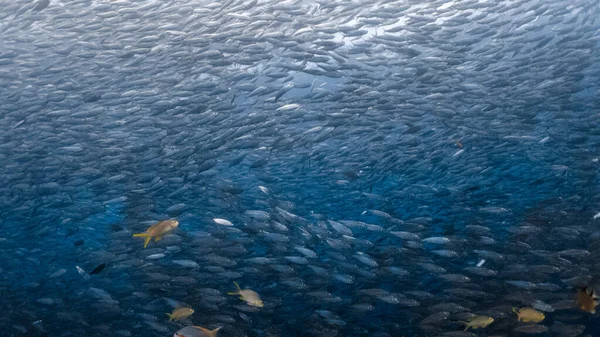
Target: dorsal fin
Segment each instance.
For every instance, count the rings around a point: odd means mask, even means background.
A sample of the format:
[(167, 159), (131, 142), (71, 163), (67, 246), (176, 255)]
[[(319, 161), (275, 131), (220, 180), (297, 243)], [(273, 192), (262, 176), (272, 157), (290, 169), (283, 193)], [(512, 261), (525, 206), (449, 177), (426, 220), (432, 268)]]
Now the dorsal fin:
[(222, 327), (219, 327), (213, 330), (209, 331), (208, 332), (209, 337), (216, 337), (218, 332)]
[(198, 326), (193, 326), (193, 327), (198, 329), (204, 332), (210, 337), (216, 337), (218, 332), (222, 327), (219, 327), (213, 330), (211, 330)]

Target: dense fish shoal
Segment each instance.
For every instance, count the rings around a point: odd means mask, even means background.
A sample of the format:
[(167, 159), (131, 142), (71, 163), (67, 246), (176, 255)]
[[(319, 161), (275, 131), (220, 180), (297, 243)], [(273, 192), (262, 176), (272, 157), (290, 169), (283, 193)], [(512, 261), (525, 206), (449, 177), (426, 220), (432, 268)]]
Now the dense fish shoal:
[(595, 336), (600, 242), (598, 88), (600, 81), (600, 4), (597, 0), (440, 1), (279, 1), (263, 0), (187, 1), (15, 0), (0, 8), (0, 265), (0, 327), (6, 336), (311, 336)]

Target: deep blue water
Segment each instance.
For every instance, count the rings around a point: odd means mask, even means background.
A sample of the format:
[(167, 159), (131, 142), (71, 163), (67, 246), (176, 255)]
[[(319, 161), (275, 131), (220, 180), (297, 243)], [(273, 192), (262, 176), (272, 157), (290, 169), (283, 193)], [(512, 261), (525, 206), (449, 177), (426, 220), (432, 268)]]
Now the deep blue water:
[[(290, 1), (27, 1), (21, 0), (0, 5), (0, 336), (171, 336), (186, 326), (221, 327), (218, 336), (598, 336), (597, 314), (578, 310), (576, 296), (579, 289), (598, 287), (600, 203), (600, 137), (598, 87), (600, 81), (598, 1)], [(167, 218), (179, 221), (179, 227), (143, 249), (144, 240), (132, 236)], [(234, 281), (260, 294), (264, 307), (256, 308), (227, 293), (235, 290)], [(518, 322), (512, 308), (530, 307), (544, 313), (546, 319), (536, 324)], [(479, 314), (495, 319), (489, 326), (463, 332), (464, 323)], [(170, 323), (166, 314), (181, 306), (194, 308), (194, 315)]]

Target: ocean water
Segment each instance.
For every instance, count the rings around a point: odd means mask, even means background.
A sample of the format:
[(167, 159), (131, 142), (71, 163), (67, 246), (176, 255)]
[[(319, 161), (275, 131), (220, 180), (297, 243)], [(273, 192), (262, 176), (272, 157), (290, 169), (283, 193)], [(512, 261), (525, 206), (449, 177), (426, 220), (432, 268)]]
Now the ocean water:
[[(596, 0), (341, 1), (203, 0), (0, 0), (0, 336), (180, 337), (408, 336), (600, 336), (593, 291), (600, 286), (600, 59), (600, 2)], [(514, 311), (531, 308), (536, 322), (523, 322)]]

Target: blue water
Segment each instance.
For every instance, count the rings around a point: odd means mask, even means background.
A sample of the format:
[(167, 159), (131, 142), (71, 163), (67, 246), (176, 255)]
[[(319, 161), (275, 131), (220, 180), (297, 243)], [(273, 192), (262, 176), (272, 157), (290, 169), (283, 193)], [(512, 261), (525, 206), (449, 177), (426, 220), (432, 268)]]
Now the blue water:
[[(578, 309), (576, 291), (598, 287), (600, 149), (598, 85), (600, 81), (598, 1), (376, 1), (224, 1), (19, 1), (0, 5), (0, 291), (0, 336), (171, 336), (186, 326), (221, 327), (218, 336), (597, 336), (597, 314)], [(155, 222), (176, 219), (180, 226), (146, 248), (133, 234), (146, 232)], [(259, 293), (265, 305), (258, 309), (227, 293), (235, 290), (234, 281)], [(512, 308), (533, 307), (546, 317), (536, 325), (518, 322)], [(463, 331), (464, 323), (479, 314), (495, 319), (489, 326)], [(181, 306), (194, 308), (193, 316), (170, 322), (166, 314)]]

